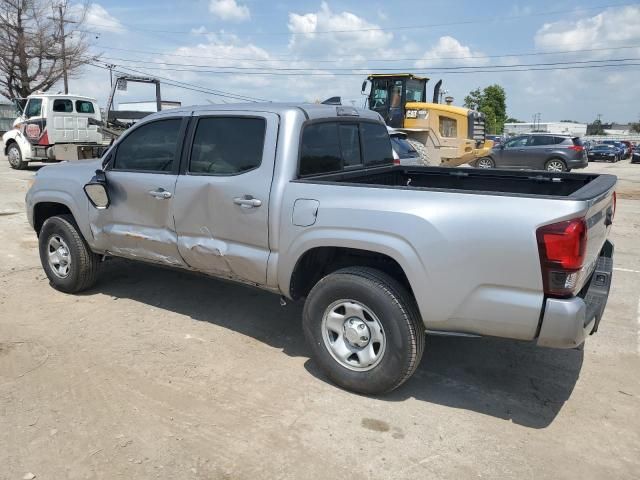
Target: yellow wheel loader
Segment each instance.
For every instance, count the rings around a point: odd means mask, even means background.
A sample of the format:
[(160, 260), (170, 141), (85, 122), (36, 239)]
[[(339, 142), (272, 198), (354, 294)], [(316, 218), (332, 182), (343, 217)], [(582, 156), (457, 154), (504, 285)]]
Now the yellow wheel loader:
[(409, 74), (371, 74), (361, 87), (364, 95), (370, 83), (367, 101), (368, 108), (377, 112), (382, 116), (388, 126), (406, 133), (410, 142), (418, 152), (426, 165), (456, 166), (474, 161), (486, 155), (493, 146), (493, 141), (485, 139), (485, 121), (484, 114), (467, 108), (438, 103), (441, 81), (435, 85), (432, 104), (426, 101), (426, 85), (429, 79)]

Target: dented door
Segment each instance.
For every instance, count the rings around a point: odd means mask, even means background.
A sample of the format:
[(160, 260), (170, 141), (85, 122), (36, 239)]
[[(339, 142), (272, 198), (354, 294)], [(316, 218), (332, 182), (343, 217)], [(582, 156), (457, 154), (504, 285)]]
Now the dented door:
[(174, 211), (179, 253), (190, 267), (212, 274), (224, 276), (258, 284), (265, 284), (269, 247), (268, 219), (270, 191), (274, 166), (278, 124), (278, 115), (258, 112), (234, 112), (210, 114), (205, 113), (195, 116), (192, 123), (193, 139), (176, 186)]
[(118, 144), (114, 156), (105, 172), (111, 203), (106, 210), (91, 210), (91, 227), (98, 246), (115, 255), (136, 259), (146, 260), (176, 266), (184, 266), (177, 247), (177, 242), (172, 213), (181, 147), (187, 120), (180, 118), (169, 118), (145, 123), (133, 128)]

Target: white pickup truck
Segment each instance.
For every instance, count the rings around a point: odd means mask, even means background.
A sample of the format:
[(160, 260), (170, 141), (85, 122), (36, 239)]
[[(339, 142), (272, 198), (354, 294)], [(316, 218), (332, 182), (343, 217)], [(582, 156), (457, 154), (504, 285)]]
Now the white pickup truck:
[(31, 162), (47, 162), (95, 158), (101, 156), (106, 147), (102, 142), (103, 138), (95, 123), (100, 121), (101, 116), (96, 100), (92, 98), (80, 96), (42, 93), (29, 96), (22, 112), (14, 122), (13, 128), (4, 134), (2, 138), (4, 152), (12, 168), (23, 169)]
[(425, 347), (425, 333), (496, 336), (560, 348), (576, 347), (597, 330), (608, 297), (612, 271), (613, 244), (606, 240), (614, 218), (616, 177), (608, 175), (447, 168), (395, 165), (386, 127), (377, 113), (339, 106), (273, 103), (182, 108), (153, 114), (126, 131), (100, 160), (68, 162), (39, 169), (26, 199), (28, 218), (39, 238), (41, 263), (53, 287), (73, 294), (94, 285), (101, 258), (116, 256), (205, 273), (262, 288), (290, 299), (305, 301), (303, 326), (313, 357), (336, 384), (362, 393), (379, 393), (395, 389), (414, 373)]

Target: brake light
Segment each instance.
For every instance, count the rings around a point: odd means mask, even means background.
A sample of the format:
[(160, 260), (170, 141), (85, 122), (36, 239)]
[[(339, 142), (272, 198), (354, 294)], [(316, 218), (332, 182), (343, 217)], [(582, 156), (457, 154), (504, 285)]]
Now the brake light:
[(536, 232), (543, 278), (544, 291), (547, 295), (564, 297), (575, 295), (579, 282), (580, 272), (584, 263), (587, 241), (587, 226), (583, 217), (540, 227)]
[(571, 145), (573, 146), (569, 146), (569, 150), (570, 149), (577, 152), (582, 152), (584, 151), (584, 147), (580, 145)]
[(399, 159), (395, 159), (394, 157), (393, 164), (394, 165), (401, 165), (401, 163)]

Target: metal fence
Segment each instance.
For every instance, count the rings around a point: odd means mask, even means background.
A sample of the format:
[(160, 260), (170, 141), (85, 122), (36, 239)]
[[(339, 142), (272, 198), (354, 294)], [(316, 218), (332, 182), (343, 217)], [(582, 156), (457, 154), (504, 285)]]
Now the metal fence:
[(0, 103), (0, 135), (11, 129), (14, 121), (16, 117), (15, 106), (11, 103)]

